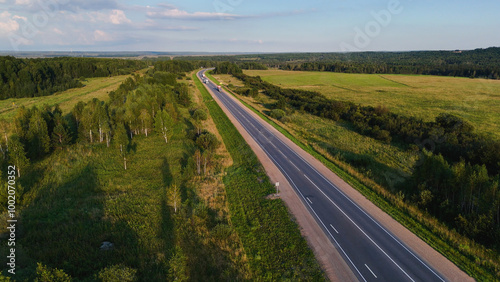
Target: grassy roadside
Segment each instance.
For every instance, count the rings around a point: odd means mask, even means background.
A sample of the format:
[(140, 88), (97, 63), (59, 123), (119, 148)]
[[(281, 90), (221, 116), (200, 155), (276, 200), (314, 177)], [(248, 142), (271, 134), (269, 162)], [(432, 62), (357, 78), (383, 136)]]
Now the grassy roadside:
[(285, 206), (281, 200), (269, 200), (264, 198), (274, 190), (262, 166), (255, 155), (226, 115), (213, 99), (194, 74), (193, 79), (201, 92), (205, 103), (216, 125), (233, 160), (233, 165), (228, 170), (224, 180), (232, 222), (242, 241), (254, 276), (264, 280), (290, 279), (311, 280), (325, 280), (312, 252), (308, 247), (306, 241), (301, 236), (298, 226), (290, 218)]
[(495, 273), (498, 266), (498, 262), (495, 263), (495, 256), (488, 250), (451, 230), (433, 218), (421, 212), (415, 207), (405, 203), (395, 195), (391, 194), (387, 190), (353, 170), (352, 168), (335, 159), (326, 151), (316, 144), (307, 144), (306, 141), (301, 141), (280, 125), (275, 122), (258, 110), (238, 97), (233, 92), (229, 91), (247, 107), (253, 111), (300, 147), (320, 161), (345, 181), (360, 192), (368, 199), (403, 225), (467, 273), (478, 280), (491, 281), (497, 279)]

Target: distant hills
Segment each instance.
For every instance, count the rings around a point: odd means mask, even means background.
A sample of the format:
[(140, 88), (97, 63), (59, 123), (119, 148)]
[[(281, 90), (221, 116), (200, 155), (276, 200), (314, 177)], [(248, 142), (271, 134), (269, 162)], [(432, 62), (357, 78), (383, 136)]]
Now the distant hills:
[(115, 52), (93, 51), (23, 51), (19, 52), (5, 51), (0, 51), (0, 56), (13, 56), (19, 58), (42, 58), (65, 57), (80, 57), (103, 58), (136, 58), (153, 57), (151, 58), (160, 57), (185, 56), (204, 56), (227, 55), (239, 55), (248, 54), (250, 53), (238, 52), (165, 52), (143, 51), (125, 51)]

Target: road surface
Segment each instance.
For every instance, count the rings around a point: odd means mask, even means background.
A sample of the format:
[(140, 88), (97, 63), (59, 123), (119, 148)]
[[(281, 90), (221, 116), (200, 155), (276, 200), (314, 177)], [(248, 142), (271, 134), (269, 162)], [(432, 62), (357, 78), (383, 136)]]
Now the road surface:
[[(267, 129), (263, 121), (248, 113), (241, 104), (236, 102), (223, 90), (219, 92), (216, 85), (209, 80), (206, 86), (230, 112), (241, 125), (258, 144), (286, 178), (312, 214), (349, 266), (359, 281), (448, 281), (445, 277), (427, 263), (368, 213), (351, 199), (304, 158), (293, 150), (274, 133)], [(202, 76), (205, 70), (198, 72), (198, 78)]]

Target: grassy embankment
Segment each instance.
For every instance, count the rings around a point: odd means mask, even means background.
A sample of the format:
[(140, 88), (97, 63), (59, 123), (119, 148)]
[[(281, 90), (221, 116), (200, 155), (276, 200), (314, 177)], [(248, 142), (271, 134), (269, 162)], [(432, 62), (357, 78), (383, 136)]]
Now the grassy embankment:
[[(465, 271), (480, 280), (493, 280), (499, 270), (498, 255), (467, 239), (420, 211), (416, 207), (407, 205), (397, 196), (390, 192), (391, 181), (401, 181), (408, 176), (418, 157), (414, 152), (407, 151), (395, 146), (383, 143), (355, 132), (349, 124), (344, 122), (337, 122), (298, 112), (289, 115), (290, 121), (285, 124), (279, 121), (270, 119), (265, 113), (269, 112), (270, 105), (275, 102), (264, 95), (260, 94), (256, 99), (242, 96), (237, 97), (271, 124), (300, 146), (325, 164), (331, 169), (377, 205), (455, 263)], [(241, 86), (241, 82), (229, 75), (214, 75), (215, 78), (222, 80), (226, 84)], [(252, 71), (252, 74), (260, 74), (264, 80), (269, 79), (265, 74), (275, 75), (280, 71)], [(293, 76), (296, 72), (287, 72), (288, 76), (287, 81), (297, 83)], [(282, 87), (296, 88), (289, 85), (282, 85)], [(333, 75), (350, 76), (347, 74), (335, 74)], [(315, 73), (321, 75), (324, 73)]]
[(210, 112), (229, 152), (233, 159), (234, 164), (228, 170), (224, 180), (228, 197), (229, 207), (232, 221), (241, 239), (247, 253), (251, 268), (257, 277), (266, 280), (289, 279), (312, 280), (324, 279), (312, 252), (308, 247), (305, 241), (301, 236), (297, 224), (290, 220), (285, 206), (281, 200), (269, 200), (264, 197), (269, 194), (273, 193), (274, 189), (257, 158), (238, 131), (206, 90), (198, 79), (193, 74), (193, 79), (202, 93), (204, 101)]

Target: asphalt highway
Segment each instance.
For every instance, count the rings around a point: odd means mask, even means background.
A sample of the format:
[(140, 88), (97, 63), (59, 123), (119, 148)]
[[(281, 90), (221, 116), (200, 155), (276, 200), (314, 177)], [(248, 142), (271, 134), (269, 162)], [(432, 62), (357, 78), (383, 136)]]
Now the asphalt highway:
[[(444, 277), (419, 257), (393, 234), (387, 230), (364, 210), (355, 203), (316, 169), (281, 140), (285, 136), (278, 136), (266, 129), (263, 125), (264, 121), (249, 114), (242, 104), (228, 97), (228, 93), (223, 90), (219, 93), (215, 84), (209, 80), (206, 86), (224, 105), (242, 126), (262, 148), (287, 179), (327, 235), (360, 281), (445, 281)], [(203, 81), (202, 75), (207, 70), (203, 70), (198, 73), (198, 77)]]

